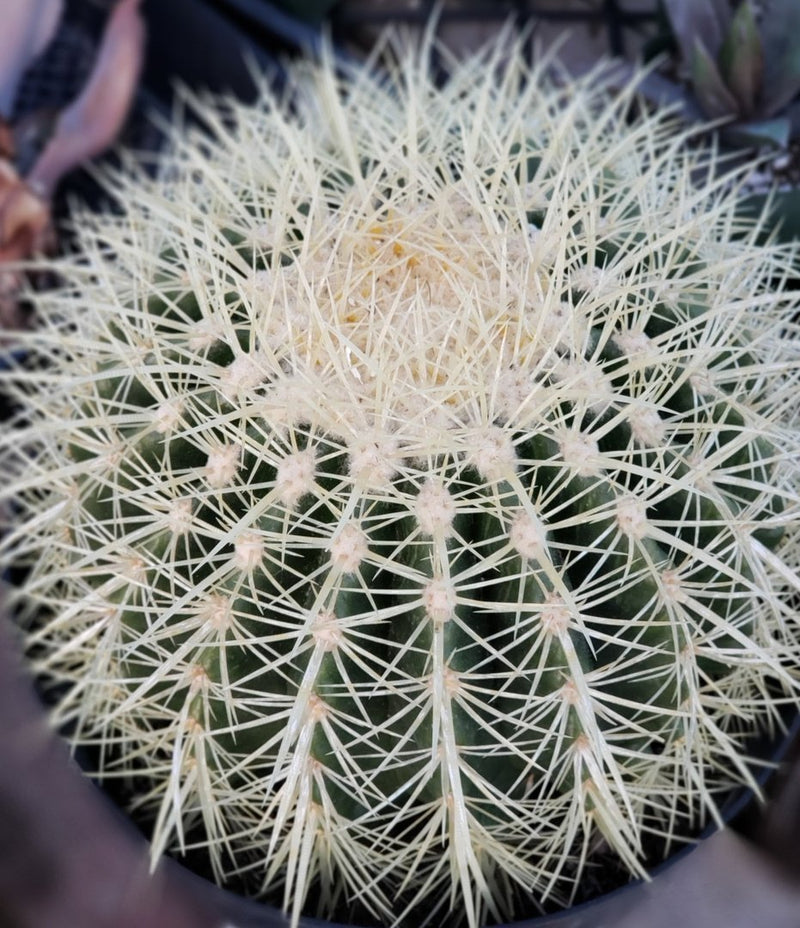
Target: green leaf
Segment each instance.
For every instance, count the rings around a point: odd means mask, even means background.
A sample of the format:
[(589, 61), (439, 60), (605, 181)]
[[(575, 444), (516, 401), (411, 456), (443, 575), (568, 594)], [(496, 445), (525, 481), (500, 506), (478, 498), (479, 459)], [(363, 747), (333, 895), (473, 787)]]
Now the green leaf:
[(663, 0), (663, 4), (683, 59), (688, 63), (693, 59), (695, 42), (699, 41), (715, 58), (718, 53), (725, 33), (730, 23), (730, 11), (727, 0)]
[(740, 109), (738, 101), (727, 87), (714, 60), (698, 38), (694, 46), (691, 62), (691, 73), (695, 94), (704, 113), (711, 118), (734, 117), (740, 114)]
[(761, 25), (761, 29), (765, 58), (761, 111), (766, 116), (773, 115), (787, 105), (800, 91), (800, 2), (796, 0), (770, 0), (765, 9)]
[(790, 122), (784, 118), (779, 119), (763, 120), (726, 126), (722, 131), (722, 138), (726, 145), (743, 148), (759, 148), (767, 146), (784, 149), (788, 146), (790, 135)]
[(743, 200), (740, 206), (741, 215), (754, 219), (761, 216), (765, 208), (769, 205), (769, 211), (764, 230), (764, 236), (774, 233), (778, 241), (785, 242), (795, 242), (800, 241), (800, 188), (776, 193), (770, 202), (767, 194), (755, 194)]
[(741, 113), (746, 117), (754, 114), (762, 85), (764, 60), (762, 43), (749, 0), (743, 0), (736, 12), (724, 38), (718, 58), (719, 69), (723, 80), (738, 100)]

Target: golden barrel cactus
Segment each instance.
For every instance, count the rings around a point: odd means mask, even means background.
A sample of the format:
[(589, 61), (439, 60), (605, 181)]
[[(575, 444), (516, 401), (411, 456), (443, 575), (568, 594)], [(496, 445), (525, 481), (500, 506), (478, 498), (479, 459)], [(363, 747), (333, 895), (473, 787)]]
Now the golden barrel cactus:
[(751, 782), (744, 739), (797, 699), (800, 444), (797, 298), (785, 283), (797, 271), (793, 249), (761, 241), (758, 225), (739, 219), (736, 175), (717, 175), (715, 151), (693, 144), (668, 115), (635, 111), (636, 84), (613, 93), (599, 70), (578, 81), (526, 64), (520, 45), (506, 42), (451, 67), (443, 86), (431, 77), (429, 45), (388, 54), (379, 70), (295, 62), (281, 96), (265, 87), (256, 105), (207, 100), (197, 108), (202, 126), (174, 126), (170, 149), (154, 178), (127, 161), (109, 182), (119, 208), (78, 222), (79, 253), (58, 265), (64, 286), (37, 299), (41, 327), (28, 337), (29, 363), (5, 375), (19, 404), (20, 427), (3, 435), (0, 456), (15, 514), (3, 544), (5, 561), (27, 567), (18, 602), (35, 669), (63, 689), (54, 713), (76, 743), (95, 746), (108, 778), (132, 770), (149, 785), (135, 804), (153, 818), (153, 851), (203, 846), (220, 882), (233, 875), (259, 892), (277, 887), (296, 921), (309, 897), (331, 918), (359, 905), (389, 925), (451, 915), (472, 927), (530, 910), (531, 898), (570, 900), (592, 855), (615, 856), (633, 874), (642, 873), (646, 852), (694, 833), (732, 784)]

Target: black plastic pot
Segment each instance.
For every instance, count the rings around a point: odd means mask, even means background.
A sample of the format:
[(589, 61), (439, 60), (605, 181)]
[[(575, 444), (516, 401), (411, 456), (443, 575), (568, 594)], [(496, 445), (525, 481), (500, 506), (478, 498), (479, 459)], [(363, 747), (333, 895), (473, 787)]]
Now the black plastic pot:
[[(0, 615), (0, 729), (4, 734), (4, 762), (0, 767), (0, 924), (6, 928), (219, 928), (289, 928), (289, 919), (275, 907), (235, 895), (188, 871), (178, 860), (163, 859), (154, 878), (146, 879), (148, 848), (145, 839), (102, 789), (92, 783), (69, 761), (65, 745), (46, 732), (44, 713), (30, 682), (23, 675), (4, 616)], [(731, 833), (708, 827), (699, 838), (653, 871), (653, 882), (635, 882), (562, 913), (524, 918), (505, 928), (654, 928), (681, 923), (684, 928), (707, 928), (711, 923), (697, 909), (698, 892), (711, 900), (733, 879), (729, 860), (738, 847)], [(40, 894), (54, 894), (63, 920), (20, 920), (14, 898), (34, 883), (36, 896), (22, 901), (36, 912)], [(749, 790), (739, 790), (722, 810), (726, 820), (733, 821), (755, 803)], [(797, 749), (800, 719), (796, 719), (787, 735), (771, 753), (771, 766), (780, 764), (788, 749)], [(301, 919), (298, 928), (346, 928), (309, 917)], [(105, 903), (91, 898), (100, 884), (113, 897)], [(31, 832), (39, 835), (38, 843), (27, 838)], [(760, 779), (765, 780), (769, 768), (763, 767)], [(758, 922), (739, 921), (736, 928)], [(8, 890), (12, 876), (17, 886)], [(76, 877), (83, 882), (76, 890)]]
[[(637, 880), (567, 910), (547, 915), (534, 915), (535, 903), (531, 903), (531, 916), (496, 928), (664, 928), (680, 924), (684, 928), (708, 928), (717, 922), (704, 921), (704, 915), (691, 910), (697, 889), (716, 877), (717, 882), (736, 839), (728, 832), (710, 824), (698, 837), (652, 870), (649, 881)], [(195, 898), (221, 912), (234, 928), (288, 928), (290, 919), (272, 906), (230, 893), (181, 868), (176, 868), (176, 875)], [(756, 780), (763, 786), (774, 769), (778, 768), (797, 747), (800, 737), (800, 718), (795, 718), (786, 734), (776, 742), (765, 738), (760, 741), (769, 763), (761, 768)], [(758, 802), (750, 789), (738, 789), (721, 808), (722, 819), (730, 826)], [(299, 923), (299, 928), (355, 928), (304, 916)], [(737, 928), (750, 925), (744, 921), (731, 926)]]

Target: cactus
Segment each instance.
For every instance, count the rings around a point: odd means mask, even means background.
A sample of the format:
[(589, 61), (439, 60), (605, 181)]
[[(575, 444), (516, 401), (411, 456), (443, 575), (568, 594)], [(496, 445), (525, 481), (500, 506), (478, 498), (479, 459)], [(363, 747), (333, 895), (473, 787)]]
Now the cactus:
[(296, 923), (310, 898), (327, 918), (365, 909), (387, 924), (446, 917), (473, 926), (578, 895), (582, 873), (610, 855), (634, 875), (712, 818), (732, 785), (753, 782), (744, 739), (797, 701), (800, 442), (798, 297), (783, 285), (796, 268), (793, 248), (759, 241), (759, 225), (738, 219), (736, 177), (714, 178), (715, 151), (698, 145), (664, 112), (630, 118), (637, 85), (611, 93), (602, 70), (576, 81), (550, 75), (550, 62), (529, 66), (519, 44), (506, 41), (451, 67), (443, 87), (430, 75), (429, 45), (387, 56), (383, 71), (296, 62), (280, 98), (265, 85), (258, 104), (206, 100), (197, 110), (204, 126), (179, 125), (155, 179), (126, 158), (109, 183), (120, 209), (77, 221), (80, 253), (58, 264), (64, 286), (36, 299), (41, 328), (25, 337), (35, 359), (6, 377), (15, 392), (20, 427), (3, 435), (0, 457), (16, 513), (2, 546), (5, 562), (28, 567), (17, 601), (34, 669), (60, 690), (53, 717), (76, 743), (96, 746), (106, 778), (133, 771), (149, 785), (133, 804), (153, 821), (152, 852), (204, 848), (214, 874), (266, 895), (276, 888)]

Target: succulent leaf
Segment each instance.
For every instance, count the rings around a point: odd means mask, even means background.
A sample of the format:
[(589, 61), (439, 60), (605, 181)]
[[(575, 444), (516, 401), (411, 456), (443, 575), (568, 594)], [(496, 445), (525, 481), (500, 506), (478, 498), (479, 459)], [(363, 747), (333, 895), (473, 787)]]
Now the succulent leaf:
[(710, 0), (710, 2), (696, 2), (696, 0), (663, 0), (664, 7), (684, 61), (692, 61), (695, 46), (698, 42), (716, 59), (730, 25), (731, 14), (729, 0)]
[(706, 115), (711, 118), (735, 118), (739, 112), (739, 102), (725, 82), (717, 63), (700, 41), (696, 40), (694, 45), (690, 63), (694, 91), (701, 107)]
[(800, 5), (792, 0), (771, 0), (765, 6), (760, 27), (765, 55), (761, 111), (766, 116), (773, 116), (789, 104), (800, 92)]
[(726, 143), (741, 148), (753, 148), (760, 149), (766, 146), (786, 150), (793, 133), (790, 121), (786, 118), (781, 117), (772, 119), (738, 123), (723, 127), (722, 136)]
[(765, 217), (764, 236), (771, 234), (781, 241), (792, 242), (800, 240), (800, 191), (794, 189), (786, 191), (774, 192), (770, 194), (754, 194), (742, 200), (741, 211), (748, 219)]
[(762, 41), (749, 0), (742, 0), (733, 17), (723, 40), (718, 57), (719, 72), (727, 86), (738, 100), (740, 114), (746, 118), (754, 113), (762, 90), (764, 58)]

